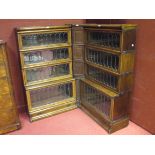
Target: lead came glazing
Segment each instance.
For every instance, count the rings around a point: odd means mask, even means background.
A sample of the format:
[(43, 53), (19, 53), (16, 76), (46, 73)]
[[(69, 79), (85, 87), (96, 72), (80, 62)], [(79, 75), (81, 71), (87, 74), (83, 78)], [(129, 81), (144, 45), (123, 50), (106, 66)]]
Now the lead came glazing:
[(118, 33), (110, 32), (112, 33), (108, 32), (101, 32), (95, 31), (91, 31), (89, 32), (88, 33), (88, 43), (95, 44), (106, 47), (115, 48), (117, 49), (120, 48), (120, 34)]
[(86, 104), (90, 104), (90, 105), (95, 107), (98, 110), (103, 113), (107, 116), (109, 117), (110, 113), (110, 107), (111, 101), (110, 97), (109, 97), (104, 94), (100, 92), (94, 88), (84, 83), (82, 83), (84, 86), (84, 93), (82, 95), (82, 100), (84, 100), (83, 104), (84, 103)]
[(89, 61), (102, 66), (106, 67), (110, 69), (115, 70), (117, 71), (119, 67), (119, 57), (120, 56), (109, 53), (97, 50), (91, 49), (87, 49), (86, 52), (87, 52), (86, 55), (87, 55), (86, 59)]
[(52, 33), (36, 34), (26, 35), (22, 36), (22, 43), (24, 47), (35, 46), (45, 45), (52, 44), (63, 43), (67, 43), (68, 39), (68, 35), (67, 32), (54, 32), (56, 33)]
[(87, 73), (89, 77), (103, 84), (104, 85), (112, 88), (115, 89), (117, 88), (118, 79), (117, 76), (115, 76), (107, 72), (104, 72), (99, 69), (95, 68), (91, 66), (87, 65)]

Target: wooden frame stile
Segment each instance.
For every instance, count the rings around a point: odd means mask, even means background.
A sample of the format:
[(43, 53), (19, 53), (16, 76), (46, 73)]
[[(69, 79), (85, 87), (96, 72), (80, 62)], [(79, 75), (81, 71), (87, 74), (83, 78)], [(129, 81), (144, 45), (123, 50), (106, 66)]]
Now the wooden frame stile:
[(83, 27), (77, 24), (76, 25), (72, 25), (72, 40), (73, 56), (73, 74), (74, 78), (78, 79), (77, 80), (83, 77), (84, 77), (84, 54), (85, 38), (85, 32)]
[(71, 25), (72, 29), (72, 44), (73, 58), (72, 56), (73, 62), (73, 77), (75, 78), (76, 82), (76, 101), (78, 107), (80, 104), (80, 87), (81, 79), (84, 78), (84, 66), (85, 68), (84, 61), (84, 54), (85, 38), (85, 32), (83, 26), (76, 24), (77, 25), (73, 25), (75, 24)]

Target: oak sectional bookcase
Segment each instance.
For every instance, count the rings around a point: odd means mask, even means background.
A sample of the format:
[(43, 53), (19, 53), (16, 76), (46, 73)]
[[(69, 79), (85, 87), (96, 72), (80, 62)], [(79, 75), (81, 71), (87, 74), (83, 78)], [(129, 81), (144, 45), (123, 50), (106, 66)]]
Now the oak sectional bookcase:
[(21, 66), (23, 75), (23, 79), (26, 93), (29, 113), (31, 121), (33, 121), (59, 113), (65, 111), (73, 109), (77, 107), (76, 102), (76, 93), (75, 80), (73, 79), (72, 66), (72, 59), (71, 36), (71, 28), (67, 26), (54, 26), (50, 27), (43, 27), (21, 28), (17, 29), (19, 47), (21, 62)]
[(30, 118), (33, 121), (59, 113), (79, 107), (87, 113), (110, 133), (118, 130), (128, 125), (129, 120), (128, 113), (128, 109), (130, 94), (132, 90), (135, 48), (136, 42), (136, 25), (123, 24), (121, 25), (107, 25), (87, 24), (79, 25), (69, 24), (71, 25), (59, 26), (37, 27), (23, 27), (17, 28), (17, 32), (23, 79), (26, 94)]

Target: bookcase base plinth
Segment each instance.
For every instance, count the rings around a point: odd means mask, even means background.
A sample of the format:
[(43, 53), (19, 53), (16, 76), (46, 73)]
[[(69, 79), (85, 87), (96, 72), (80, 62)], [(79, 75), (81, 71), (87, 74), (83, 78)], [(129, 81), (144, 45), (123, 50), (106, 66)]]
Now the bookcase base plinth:
[(80, 109), (83, 111), (94, 120), (102, 127), (110, 134), (119, 130), (127, 126), (128, 126), (129, 122), (129, 117), (124, 117), (118, 120), (114, 121), (112, 121), (108, 120), (99, 114), (94, 111), (90, 111), (90, 109), (86, 109), (88, 108), (83, 105), (80, 105)]
[(19, 130), (21, 128), (21, 124), (19, 123), (15, 123), (17, 124), (14, 124), (10, 126), (3, 129), (0, 129), (0, 134), (4, 134), (15, 131), (15, 130)]
[(72, 103), (67, 103), (60, 106), (52, 107), (48, 109), (41, 109), (37, 111), (32, 111), (29, 113), (30, 117), (30, 121), (32, 122), (45, 118), (58, 114), (69, 111), (70, 110), (76, 109), (77, 107), (78, 106), (74, 103), (76, 102)]

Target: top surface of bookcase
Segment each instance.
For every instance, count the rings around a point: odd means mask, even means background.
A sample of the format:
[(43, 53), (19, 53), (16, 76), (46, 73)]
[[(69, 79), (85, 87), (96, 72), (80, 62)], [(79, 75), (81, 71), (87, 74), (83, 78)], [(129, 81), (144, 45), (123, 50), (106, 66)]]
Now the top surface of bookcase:
[(91, 28), (95, 28), (110, 29), (125, 30), (130, 29), (134, 29), (138, 26), (135, 24), (68, 24), (68, 26), (76, 27)]
[(42, 29), (46, 30), (47, 28), (47, 30), (52, 29), (59, 29), (64, 28), (68, 28), (72, 27), (68, 25), (65, 25), (61, 26), (38, 26), (24, 27), (18, 27), (16, 28), (17, 32), (21, 31), (25, 31), (36, 30), (42, 30)]

